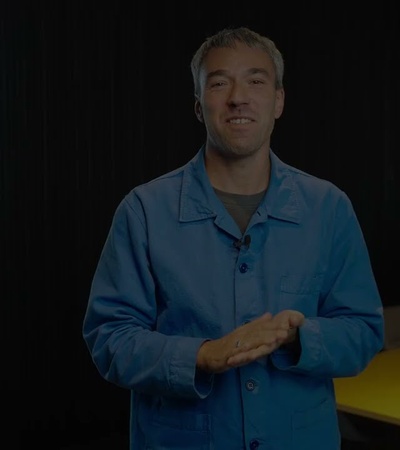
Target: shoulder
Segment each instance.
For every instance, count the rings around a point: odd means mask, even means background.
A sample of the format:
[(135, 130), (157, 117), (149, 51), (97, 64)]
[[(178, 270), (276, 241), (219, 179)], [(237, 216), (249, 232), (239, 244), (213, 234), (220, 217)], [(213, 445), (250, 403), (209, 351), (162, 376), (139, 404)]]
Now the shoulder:
[(352, 202), (347, 193), (331, 181), (314, 175), (284, 162), (275, 155), (271, 154), (271, 177), (275, 179), (276, 186), (274, 191), (279, 199), (287, 199), (287, 203), (296, 211), (299, 217), (303, 217), (307, 216), (324, 218), (328, 221), (332, 223), (337, 220), (345, 220), (356, 217)]
[(287, 163), (283, 162), (276, 154), (272, 153), (271, 155), (272, 165), (275, 175), (279, 178), (287, 180), (287, 183), (292, 183), (292, 187), (301, 194), (307, 197), (316, 198), (328, 197), (332, 199), (341, 199), (349, 201), (347, 194), (339, 187), (331, 181), (317, 176)]
[(146, 203), (149, 201), (156, 201), (172, 195), (178, 195), (186, 165), (185, 165), (165, 173), (144, 183), (138, 185), (132, 188), (125, 196), (123, 201), (128, 203), (128, 205), (133, 206), (138, 203)]
[(204, 182), (204, 165), (202, 148), (192, 158), (184, 164), (159, 176), (139, 185), (135, 187), (126, 195), (124, 200), (128, 202), (139, 201), (145, 203), (155, 203), (159, 205), (163, 202), (175, 201), (181, 197), (182, 186), (187, 185), (193, 185), (195, 179), (200, 182)]

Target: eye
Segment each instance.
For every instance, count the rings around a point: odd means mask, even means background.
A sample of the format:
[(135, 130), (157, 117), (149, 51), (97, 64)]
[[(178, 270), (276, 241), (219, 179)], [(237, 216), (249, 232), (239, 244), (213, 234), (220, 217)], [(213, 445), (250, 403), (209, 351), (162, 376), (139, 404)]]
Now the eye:
[(264, 84), (265, 83), (264, 80), (258, 79), (253, 79), (249, 81), (251, 82), (249, 83), (256, 85)]
[(213, 80), (213, 81), (209, 83), (209, 88), (212, 89), (218, 89), (226, 85), (227, 83), (226, 81), (222, 80)]

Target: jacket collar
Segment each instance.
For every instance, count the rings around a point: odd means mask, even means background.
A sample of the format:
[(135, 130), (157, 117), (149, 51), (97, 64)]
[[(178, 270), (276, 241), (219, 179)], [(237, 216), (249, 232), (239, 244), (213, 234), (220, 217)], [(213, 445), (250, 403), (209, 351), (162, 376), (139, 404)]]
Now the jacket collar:
[[(214, 191), (205, 168), (205, 146), (202, 146), (195, 156), (184, 166), (181, 193), (179, 221), (184, 222), (190, 222), (215, 217), (215, 222), (222, 227), (233, 221)], [(267, 192), (258, 209), (259, 221), (265, 221), (269, 216), (277, 219), (296, 223), (300, 223), (301, 217), (301, 208), (299, 200), (300, 194), (294, 180), (294, 169), (280, 160), (274, 152), (270, 149), (271, 167), (270, 181)]]

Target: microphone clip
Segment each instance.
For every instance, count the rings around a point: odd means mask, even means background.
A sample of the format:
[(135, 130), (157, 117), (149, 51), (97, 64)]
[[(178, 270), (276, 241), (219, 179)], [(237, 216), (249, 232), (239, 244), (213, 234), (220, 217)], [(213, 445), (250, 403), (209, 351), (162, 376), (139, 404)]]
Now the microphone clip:
[(238, 250), (243, 246), (247, 247), (247, 249), (249, 249), (251, 241), (251, 236), (248, 234), (246, 234), (243, 238), (238, 240), (234, 241), (233, 246)]

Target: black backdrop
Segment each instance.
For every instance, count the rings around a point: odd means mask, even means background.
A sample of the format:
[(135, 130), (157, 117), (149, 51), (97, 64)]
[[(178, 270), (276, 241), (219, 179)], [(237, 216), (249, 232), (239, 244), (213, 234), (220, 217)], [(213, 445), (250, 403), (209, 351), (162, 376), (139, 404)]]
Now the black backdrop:
[(164, 2), (24, 1), (0, 1), (0, 87), (2, 262), (1, 276), (3, 321), (2, 384), (8, 420), (5, 425), (12, 439), (6, 448), (20, 448), (37, 443), (43, 448), (57, 449), (72, 442), (117, 432), (125, 433), (128, 425), (128, 393), (101, 380), (93, 366), (81, 336), (81, 326), (92, 275), (117, 203), (130, 188), (186, 162), (199, 149), (205, 132), (194, 116), (192, 83), (189, 65), (193, 51), (207, 35), (224, 26), (247, 25), (274, 38), (286, 59), (286, 107), (273, 135), (273, 148), (283, 160), (336, 183), (350, 195), (365, 234), (384, 305), (400, 304), (397, 292), (399, 208), (400, 183), (398, 174), (399, 124), (399, 20), (394, 1), (357, 5), (322, 2), (313, 6), (298, 2), (271, 6), (269, 2), (185, 3)]

